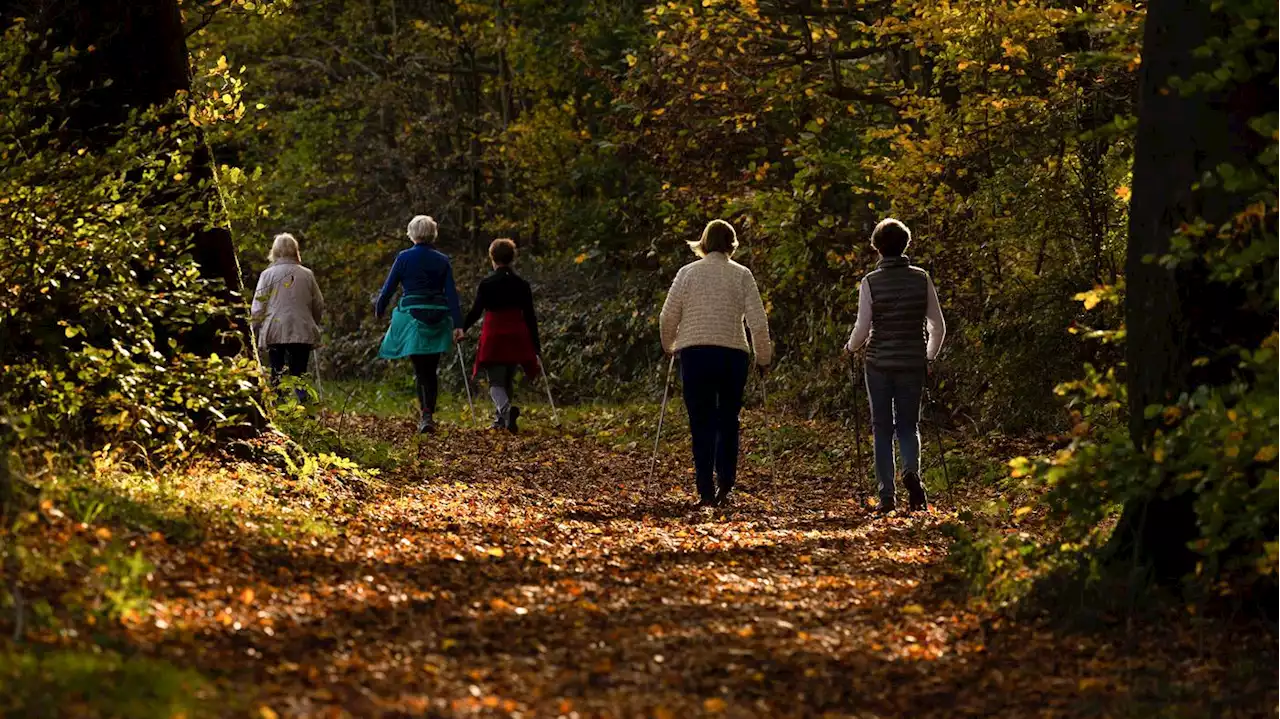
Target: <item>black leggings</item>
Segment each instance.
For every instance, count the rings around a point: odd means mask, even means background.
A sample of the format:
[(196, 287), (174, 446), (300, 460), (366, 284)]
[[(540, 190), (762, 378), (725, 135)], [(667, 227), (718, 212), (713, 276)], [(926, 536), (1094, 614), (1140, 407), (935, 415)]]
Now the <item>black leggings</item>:
[(272, 383), (276, 384), (287, 369), (290, 375), (299, 377), (305, 374), (309, 363), (309, 355), (312, 348), (310, 344), (296, 343), (286, 343), (268, 345), (268, 357), (271, 370)]
[(436, 408), (438, 391), (438, 383), (437, 370), (441, 354), (418, 354), (409, 356), (414, 368), (416, 390), (420, 408), (424, 414), (433, 414)]

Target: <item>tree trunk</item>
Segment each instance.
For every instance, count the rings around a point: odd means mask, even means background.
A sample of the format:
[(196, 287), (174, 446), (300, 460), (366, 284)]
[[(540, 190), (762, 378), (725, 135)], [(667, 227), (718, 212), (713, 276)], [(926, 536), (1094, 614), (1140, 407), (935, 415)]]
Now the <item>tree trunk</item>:
[[(176, 0), (58, 0), (41, 4), (29, 24), (33, 29), (50, 32), (48, 49), (71, 45), (83, 52), (77, 65), (59, 77), (67, 101), (60, 107), (67, 132), (81, 137), (90, 144), (111, 142), (117, 127), (128, 119), (130, 111), (165, 103), (191, 87), (188, 51), (182, 21)], [(193, 237), (192, 254), (204, 279), (213, 281), (218, 295), (233, 306), (240, 306), (243, 287), (232, 237), (222, 218), (213, 227), (205, 228), (205, 218), (194, 218), (190, 228)], [(233, 319), (207, 323), (185, 334), (179, 341), (186, 350), (204, 355), (232, 356), (253, 345), (244, 312), (236, 312)], [(212, 156), (200, 137), (201, 145), (195, 150), (190, 183), (208, 182), (208, 206), (221, 207), (213, 185)], [(12, 20), (11, 13), (23, 10), (8, 5), (0, 14), (0, 20)]]
[[(1147, 405), (1175, 401), (1180, 394), (1202, 384), (1221, 385), (1230, 380), (1236, 363), (1232, 357), (1216, 355), (1234, 344), (1253, 346), (1272, 330), (1274, 319), (1249, 311), (1241, 289), (1209, 281), (1207, 266), (1199, 260), (1169, 268), (1147, 260), (1170, 253), (1171, 240), (1180, 226), (1202, 218), (1216, 228), (1242, 209), (1246, 199), (1217, 186), (1197, 185), (1205, 174), (1226, 162), (1238, 167), (1255, 166), (1262, 144), (1246, 123), (1276, 105), (1271, 79), (1263, 74), (1214, 94), (1183, 95), (1169, 87), (1171, 77), (1189, 78), (1198, 71), (1214, 71), (1215, 60), (1195, 57), (1194, 51), (1212, 37), (1226, 37), (1230, 30), (1228, 19), (1212, 11), (1208, 0), (1167, 0), (1149, 5), (1145, 26), (1126, 271), (1127, 360), (1130, 434), (1136, 445), (1143, 446), (1155, 426), (1143, 416)], [(1177, 579), (1195, 567), (1196, 556), (1186, 545), (1198, 536), (1192, 494), (1165, 497), (1158, 495), (1126, 506), (1112, 540), (1119, 561), (1135, 558), (1164, 579)], [(1211, 235), (1199, 240), (1203, 247), (1222, 241)], [(1192, 366), (1197, 357), (1210, 358), (1208, 365)]]

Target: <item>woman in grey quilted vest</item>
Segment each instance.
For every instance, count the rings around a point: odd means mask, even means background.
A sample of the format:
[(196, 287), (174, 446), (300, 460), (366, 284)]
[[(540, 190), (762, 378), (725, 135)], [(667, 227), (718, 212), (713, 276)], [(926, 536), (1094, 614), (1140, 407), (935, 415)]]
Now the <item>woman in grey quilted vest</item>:
[[(323, 314), (324, 300), (312, 271), (301, 264), (298, 241), (288, 233), (275, 236), (269, 257), (271, 264), (259, 277), (252, 304), (251, 315), (260, 350), (265, 350), (268, 356), (273, 384), (277, 383), (286, 369), (290, 375), (299, 377), (305, 374), (312, 348), (320, 342), (319, 322)], [(296, 388), (298, 402), (305, 402), (308, 394), (304, 388)]]
[(874, 464), (880, 499), (879, 512), (886, 513), (895, 509), (895, 474), (894, 435), (898, 439), (903, 481), (912, 511), (927, 509), (928, 500), (919, 472), (920, 457), (919, 416), (925, 378), (945, 339), (945, 324), (933, 282), (927, 272), (911, 264), (904, 253), (912, 238), (907, 227), (896, 219), (884, 219), (872, 232), (871, 243), (881, 257), (876, 268), (860, 283), (857, 321), (844, 351), (852, 353), (866, 345), (865, 378), (871, 410), (874, 441)]

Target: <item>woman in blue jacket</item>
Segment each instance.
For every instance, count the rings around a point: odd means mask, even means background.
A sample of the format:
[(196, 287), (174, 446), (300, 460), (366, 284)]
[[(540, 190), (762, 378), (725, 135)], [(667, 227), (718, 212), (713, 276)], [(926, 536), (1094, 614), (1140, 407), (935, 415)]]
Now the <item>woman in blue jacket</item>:
[(429, 433), (435, 430), (434, 414), (438, 391), (437, 371), (441, 355), (449, 351), (453, 342), (460, 340), (462, 335), (462, 317), (450, 259), (433, 246), (438, 230), (437, 224), (429, 215), (414, 216), (408, 226), (408, 236), (414, 246), (398, 254), (375, 306), (375, 313), (380, 318), (384, 316), (391, 299), (398, 287), (403, 287), (403, 293), (392, 314), (391, 323), (380, 348), (379, 357), (386, 359), (409, 358), (414, 366), (416, 389), (421, 412), (418, 433)]

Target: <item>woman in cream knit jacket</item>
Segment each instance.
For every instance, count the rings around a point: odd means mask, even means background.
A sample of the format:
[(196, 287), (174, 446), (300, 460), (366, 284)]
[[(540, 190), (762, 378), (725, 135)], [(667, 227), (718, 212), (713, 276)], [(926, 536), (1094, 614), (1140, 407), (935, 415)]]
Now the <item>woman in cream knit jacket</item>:
[[(738, 244), (734, 227), (720, 219), (707, 224), (699, 242), (689, 244), (701, 258), (679, 269), (660, 315), (661, 343), (666, 354), (680, 354), (684, 400), (688, 411), (700, 507), (724, 505), (735, 482), (739, 442), (739, 418), (750, 362), (748, 350), (754, 348), (756, 364), (763, 370), (772, 362), (772, 347), (765, 310), (752, 272), (730, 259)], [(744, 329), (744, 321), (751, 334), (750, 343)]]

